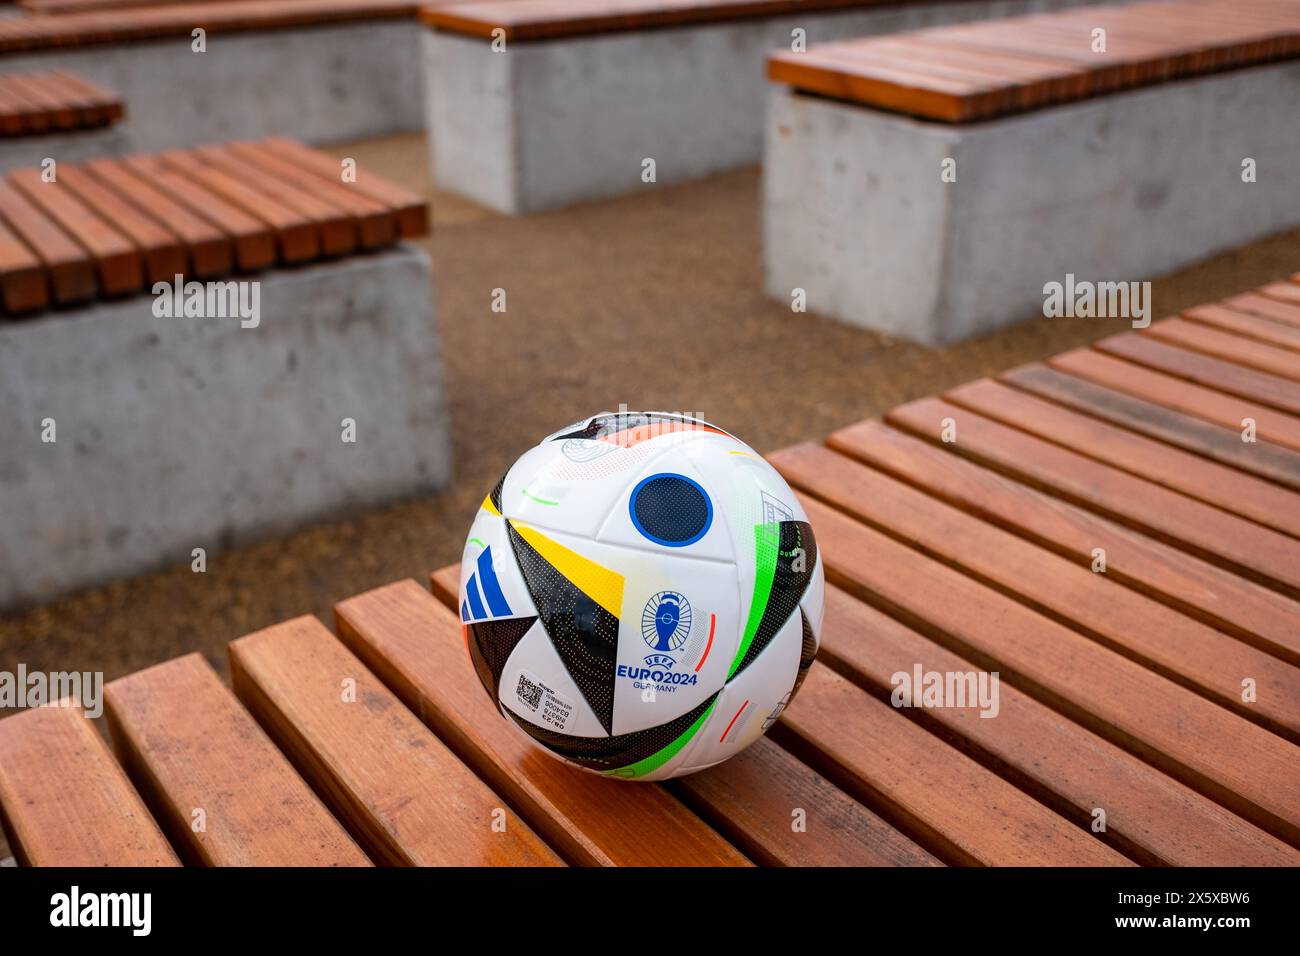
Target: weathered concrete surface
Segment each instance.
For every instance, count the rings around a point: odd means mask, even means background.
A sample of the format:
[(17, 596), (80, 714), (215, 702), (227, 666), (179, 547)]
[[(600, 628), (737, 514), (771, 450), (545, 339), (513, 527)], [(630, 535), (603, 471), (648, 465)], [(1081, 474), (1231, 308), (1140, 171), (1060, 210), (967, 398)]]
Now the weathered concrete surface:
[[(788, 303), (794, 288), (806, 289), (808, 310), (926, 344), (949, 343), (1022, 320), (1042, 309), (1045, 282), (1064, 282), (1067, 272), (1088, 281), (1144, 281), (1189, 263), (1300, 223), (1300, 141), (1295, 132), (1296, 105), (1300, 100), (1300, 65), (1292, 61), (1152, 87), (965, 127), (934, 124), (772, 88), (763, 186), (765, 290)], [(941, 162), (955, 158), (957, 182), (941, 182)], [(1245, 158), (1257, 162), (1257, 182), (1242, 182)]]
[(395, 19), (208, 35), (206, 53), (193, 52), (188, 35), (154, 41), (99, 45), (0, 57), (2, 72), (32, 72), (59, 69), (75, 72), (121, 95), (127, 110), (116, 146), (125, 151), (147, 151), (241, 138), (284, 135), (319, 144), (423, 129), (423, 82), (419, 52), (421, 29), (413, 20)]
[[(425, 252), (406, 246), (381, 254), (250, 277), (262, 279), (260, 326), (242, 329), (238, 318), (158, 318), (150, 295), (0, 326), (0, 606), (47, 598), (66, 590), (137, 573), (158, 565), (189, 561), (192, 548), (218, 549), (352, 509), (437, 490), (450, 481), (451, 457), (429, 262)], [(42, 442), (42, 422), (49, 417), (56, 423), (56, 442)], [(344, 418), (356, 420), (356, 443), (342, 442)]]
[(48, 157), (60, 162), (73, 163), (104, 155), (118, 155), (129, 150), (129, 138), (117, 125), (90, 129), (0, 139), (0, 172), (38, 166)]
[(770, 50), (789, 47), (794, 29), (805, 30), (807, 44), (1080, 5), (1091, 0), (963, 0), (945, 3), (924, 3), (515, 44), (493, 53), (487, 40), (424, 29), (424, 69), (431, 155), (438, 184), (502, 212), (518, 214), (647, 189), (642, 179), (643, 159), (655, 159), (657, 184), (675, 183), (758, 162), (762, 154), (766, 56)]

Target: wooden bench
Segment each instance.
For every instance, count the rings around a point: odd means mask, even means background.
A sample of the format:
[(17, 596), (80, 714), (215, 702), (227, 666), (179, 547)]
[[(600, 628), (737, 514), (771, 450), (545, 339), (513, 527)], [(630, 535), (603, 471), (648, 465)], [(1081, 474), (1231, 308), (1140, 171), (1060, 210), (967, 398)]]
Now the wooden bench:
[[(1298, 865), (1300, 857), (1300, 445), (1300, 275), (1172, 320), (1225, 336), (1171, 338), (1160, 323), (950, 391), (769, 456), (799, 493), (816, 529), (829, 580), (822, 649), (799, 694), (767, 737), (728, 762), (667, 784), (635, 785), (573, 770), (531, 746), (502, 720), (472, 673), (457, 612), (458, 566), (433, 573), (431, 588), (403, 580), (338, 603), (331, 629), (302, 617), (232, 643), (233, 696), (195, 654), (110, 683), (106, 712), (122, 774), (77, 709), (30, 712), (0, 720), (0, 801), (11, 843), (21, 862), (171, 863), (163, 832), (184, 861), (223, 864), (814, 865)], [(897, 674), (998, 672), (997, 716), (969, 708), (891, 707)], [(1258, 442), (1242, 443), (1241, 417), (1254, 420)]]
[[(76, 73), (100, 84), (110, 84), (131, 106), (131, 116), (120, 126), (121, 144), (114, 152), (152, 151), (211, 140), (287, 135), (312, 143), (341, 141), (422, 129), (418, 29), (412, 24), (419, 4), (413, 0), (216, 0), (212, 2), (170, 3), (0, 19), (0, 72), (20, 72), (55, 69)], [(205, 31), (206, 53), (193, 50), (194, 30)]]
[(126, 111), (120, 96), (74, 73), (55, 70), (37, 72), (0, 73), (0, 171), (42, 164), (49, 158), (68, 159), (120, 151), (124, 139), (120, 126)]
[[(633, 192), (651, 183), (675, 183), (758, 162), (762, 154), (764, 88), (760, 77), (765, 54), (805, 40), (809, 43), (1070, 5), (1081, 0), (937, 3), (925, 0), (584, 0), (477, 0), (428, 6), (419, 15), (430, 30), (426, 38), (427, 128), (435, 173), (441, 185), (502, 212), (522, 213)], [(507, 44), (507, 57), (492, 51), (498, 41)], [(648, 178), (647, 160), (654, 160), (653, 178)]]
[[(429, 256), (408, 242), (429, 231), (428, 201), (361, 168), (346, 182), (341, 161), (288, 139), (274, 138), (64, 164), (50, 182), (35, 168), (0, 175), (0, 400), (17, 412), (0, 422), (0, 442), (26, 464), (15, 480), (0, 483), (0, 511), (13, 518), (0, 529), (0, 606), (41, 599), (76, 587), (192, 557), (193, 548), (215, 549), (224, 534), (248, 537), (345, 508), (441, 488), (449, 478), (450, 459)], [(344, 417), (358, 421), (365, 455), (306, 434), (338, 436)], [(55, 422), (54, 444), (41, 441), (46, 418)], [(247, 494), (245, 489), (293, 489), (293, 493)], [(372, 453), (386, 460), (382, 469), (366, 463)]]
[(853, 324), (932, 344), (951, 342), (1042, 312), (1044, 285), (1073, 277), (1090, 282), (1142, 280), (1300, 223), (1300, 181), (1289, 126), (1300, 69), (1300, 8), (1286, 0), (1177, 0), (1075, 10), (815, 45), (803, 53), (779, 52), (769, 58), (771, 95), (764, 177), (765, 287), (770, 296), (789, 303), (793, 289), (804, 289), (808, 308)]

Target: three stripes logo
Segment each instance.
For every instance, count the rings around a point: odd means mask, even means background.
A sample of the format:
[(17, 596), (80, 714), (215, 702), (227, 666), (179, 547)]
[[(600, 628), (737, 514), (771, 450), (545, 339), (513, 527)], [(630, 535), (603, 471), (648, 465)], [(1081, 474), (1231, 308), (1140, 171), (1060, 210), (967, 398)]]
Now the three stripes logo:
[(471, 575), (466, 584), (466, 596), (461, 605), (461, 614), (463, 622), (478, 621), (493, 618), (511, 616), (512, 612), (502, 590), (494, 568), (490, 545), (480, 553), (476, 563), (476, 569)]

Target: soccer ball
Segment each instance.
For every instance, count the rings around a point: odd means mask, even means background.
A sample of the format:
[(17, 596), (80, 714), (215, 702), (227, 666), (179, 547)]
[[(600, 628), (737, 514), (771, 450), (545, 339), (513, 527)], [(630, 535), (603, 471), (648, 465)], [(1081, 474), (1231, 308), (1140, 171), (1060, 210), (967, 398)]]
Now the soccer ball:
[(460, 568), (460, 611), (470, 656), (482, 684), (505, 719), (548, 752), (588, 770), (619, 778), (655, 781), (692, 772), (720, 763), (752, 743), (775, 721), (794, 695), (818, 651), (825, 582), (813, 532), (794, 494), (775, 470), (741, 440), (706, 422), (674, 413), (598, 414), (551, 435), (519, 459), (484, 500), (469, 533)]

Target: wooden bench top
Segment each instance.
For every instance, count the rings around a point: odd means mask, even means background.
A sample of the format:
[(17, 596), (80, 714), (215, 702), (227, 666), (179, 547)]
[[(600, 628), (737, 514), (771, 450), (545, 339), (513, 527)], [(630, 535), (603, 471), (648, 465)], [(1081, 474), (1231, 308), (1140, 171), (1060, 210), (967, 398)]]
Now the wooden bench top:
[[(768, 60), (768, 78), (802, 91), (931, 120), (958, 123), (982, 120), (1174, 79), (1300, 56), (1300, 7), (1288, 0), (1176, 0), (1123, 6), (1091, 7), (815, 45), (805, 52), (776, 51)], [(1093, 52), (1096, 29), (1105, 29), (1106, 52)]]
[[(165, 832), (184, 861), (206, 863), (617, 865), (1300, 865), (1300, 343), (1300, 275), (947, 392), (769, 456), (800, 496), (816, 530), (828, 580), (822, 648), (797, 697), (765, 738), (729, 762), (665, 784), (630, 784), (576, 771), (534, 748), (501, 719), (472, 673), (456, 607), (459, 568), (435, 571), (429, 585), (400, 581), (338, 603), (331, 631), (311, 617), (290, 621), (232, 643), (233, 694), (195, 654), (110, 683), (106, 711), (121, 767), (77, 708), (44, 709), (0, 720), (0, 809), (20, 862), (174, 863)], [(997, 672), (997, 716), (982, 718), (978, 708), (891, 707), (897, 674)], [(1249, 418), (1257, 441), (1242, 442)]]
[(0, 54), (140, 41), (174, 37), (188, 37), (193, 29), (203, 27), (209, 34), (292, 28), (362, 20), (414, 18), (420, 4), (414, 0), (227, 0), (223, 2), (173, 3), (116, 9), (102, 9), (51, 16), (0, 18)]
[(456, 3), (438, 3), (423, 7), (418, 14), (421, 22), (436, 29), (470, 36), (490, 38), (499, 29), (507, 41), (524, 41), (663, 28), (846, 9), (902, 4), (910, 0), (466, 0)]
[(427, 200), (360, 170), (354, 182), (343, 182), (339, 160), (290, 140), (273, 138), (255, 143), (236, 143), (59, 165), (55, 182), (46, 182), (39, 169), (17, 170), (0, 179), (0, 314), (19, 316), (54, 305), (73, 305), (148, 291), (158, 282), (172, 283), (177, 273), (188, 279), (206, 280), (375, 249), (428, 232), (429, 216)]
[(101, 127), (119, 121), (125, 114), (123, 103), (116, 94), (104, 89), (77, 75), (60, 71), (19, 74), (0, 74), (0, 137), (12, 137)]

